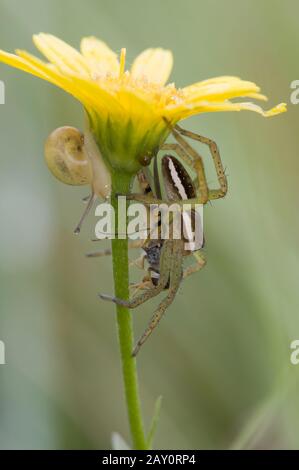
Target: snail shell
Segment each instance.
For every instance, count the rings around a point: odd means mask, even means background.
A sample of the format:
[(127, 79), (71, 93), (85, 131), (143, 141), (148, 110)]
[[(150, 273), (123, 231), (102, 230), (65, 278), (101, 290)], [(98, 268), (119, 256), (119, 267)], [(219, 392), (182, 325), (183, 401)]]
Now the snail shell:
[(92, 182), (92, 168), (88, 157), (84, 149), (84, 136), (78, 129), (68, 126), (64, 126), (53, 131), (49, 136), (45, 144), (45, 157), (47, 165), (51, 172), (57, 179), (66, 184), (73, 185), (85, 185)]
[(45, 158), (48, 168), (55, 177), (62, 182), (71, 185), (83, 185), (90, 184), (93, 192), (98, 196), (106, 198), (110, 195), (111, 189), (111, 176), (104, 162), (101, 154), (89, 129), (84, 134), (74, 127), (65, 126), (56, 129), (48, 137), (45, 144)]

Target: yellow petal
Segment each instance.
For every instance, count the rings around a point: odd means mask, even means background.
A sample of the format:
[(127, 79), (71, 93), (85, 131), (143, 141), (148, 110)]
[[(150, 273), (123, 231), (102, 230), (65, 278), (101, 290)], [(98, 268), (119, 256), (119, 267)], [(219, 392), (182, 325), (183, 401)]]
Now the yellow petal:
[(196, 84), (183, 88), (183, 92), (186, 98), (186, 103), (194, 103), (202, 101), (220, 101), (242, 96), (266, 98), (264, 96), (259, 94), (260, 88), (255, 83), (233, 78), (223, 80), (217, 80), (213, 79), (204, 83), (200, 82)]
[(60, 87), (66, 91), (73, 94), (71, 90), (72, 85), (67, 77), (62, 76), (60, 73), (49, 67), (49, 66), (33, 56), (32, 56), (24, 51), (19, 51), (20, 56), (8, 53), (4, 51), (0, 50), (0, 61), (14, 67), (38, 77), (47, 81)]
[(6, 64), (31, 74), (43, 79), (50, 81), (44, 71), (34, 67), (33, 65), (29, 63), (24, 59), (14, 54), (9, 53), (2, 50), (0, 50), (0, 61)]
[(265, 111), (259, 106), (253, 103), (249, 102), (245, 103), (231, 103), (231, 106), (237, 105), (236, 106), (234, 110), (233, 106), (231, 109), (227, 109), (228, 111), (232, 111), (239, 110), (237, 111), (246, 110), (253, 111), (258, 113), (265, 117), (271, 117), (282, 113), (287, 111), (287, 104), (285, 103), (281, 103), (266, 111)]
[(167, 81), (170, 75), (172, 69), (173, 63), (173, 57), (171, 51), (158, 48), (156, 49), (148, 49), (139, 54), (132, 64), (131, 73), (133, 77), (138, 79), (141, 78), (146, 79), (150, 82), (155, 83), (160, 85), (164, 85)]
[(117, 114), (121, 115), (124, 111), (122, 106), (113, 92), (107, 89), (100, 86), (97, 82), (89, 80), (83, 77), (74, 77), (73, 81), (79, 89), (83, 89), (85, 93), (88, 93), (89, 107), (91, 107), (98, 112), (102, 119), (107, 119), (109, 114)]
[(209, 112), (236, 111), (246, 110), (256, 112), (260, 114), (265, 117), (270, 117), (287, 111), (287, 107), (286, 103), (281, 103), (277, 105), (269, 110), (265, 111), (259, 106), (255, 104), (250, 102), (234, 103), (228, 101), (220, 102), (210, 102), (206, 101), (194, 106), (192, 105), (182, 106), (169, 110), (169, 114), (172, 118), (177, 120), (184, 119), (191, 116), (198, 114)]
[(41, 33), (33, 36), (33, 42), (43, 55), (58, 68), (63, 74), (75, 73), (88, 76), (90, 72), (86, 59), (76, 50), (63, 41), (50, 34)]
[(241, 80), (240, 77), (232, 76), (216, 76), (218, 77), (214, 77), (207, 79), (203, 80), (192, 85), (190, 86), (195, 86), (193, 85), (200, 86), (200, 85), (204, 86), (216, 83), (224, 83), (240, 81)]
[[(18, 56), (11, 54), (3, 53), (1, 54), (9, 55), (10, 60), (9, 65), (13, 65), (15, 67), (37, 76), (61, 88), (65, 91), (71, 94), (85, 105), (90, 103), (92, 96), (89, 96), (84, 89), (80, 88), (71, 78), (61, 74), (52, 64), (46, 64), (39, 59), (25, 51), (17, 50)], [(4, 62), (4, 57), (0, 54), (0, 60)], [(7, 59), (5, 62), (8, 63)]]
[(0, 50), (0, 61), (43, 79), (61, 88), (65, 91), (72, 95), (82, 103), (86, 107), (91, 107), (99, 112), (105, 118), (110, 110), (120, 112), (120, 107), (116, 100), (109, 94), (103, 90), (95, 83), (79, 77), (68, 77), (64, 76), (52, 66), (43, 62), (25, 51), (18, 51), (18, 56)]
[(117, 54), (110, 49), (106, 44), (106, 43), (94, 37), (87, 37), (82, 39), (80, 48), (82, 54), (86, 59), (92, 70), (97, 73), (101, 74), (106, 75), (107, 73), (113, 75), (117, 75), (119, 71), (119, 63), (118, 59)]

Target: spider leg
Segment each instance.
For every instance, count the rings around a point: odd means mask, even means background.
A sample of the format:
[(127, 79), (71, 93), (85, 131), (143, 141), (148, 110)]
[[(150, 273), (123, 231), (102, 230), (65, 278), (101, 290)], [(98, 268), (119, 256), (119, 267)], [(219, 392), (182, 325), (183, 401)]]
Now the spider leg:
[(91, 258), (101, 257), (106, 256), (110, 256), (112, 255), (112, 251), (111, 248), (106, 248), (108, 249), (104, 249), (94, 252), (90, 252), (85, 254), (86, 257)]
[[(94, 252), (87, 253), (85, 256), (91, 258), (97, 257), (108, 256), (112, 255), (112, 249), (110, 248), (106, 248), (108, 249), (105, 249)], [(142, 239), (138, 240), (132, 241), (128, 243), (128, 248), (130, 249), (141, 248), (144, 242), (144, 240), (140, 240)]]
[[(208, 146), (214, 163), (219, 184), (219, 189), (214, 190), (210, 190), (209, 199), (216, 199), (224, 197), (226, 195), (228, 188), (227, 180), (217, 144), (212, 140), (208, 138), (184, 129), (177, 125), (173, 128), (173, 134), (176, 139), (181, 143), (178, 137), (180, 134), (190, 138)], [(182, 137), (180, 138), (184, 141)]]
[[(127, 200), (132, 200), (137, 201), (142, 203), (146, 206), (154, 205), (158, 206), (162, 205), (167, 206), (172, 206), (174, 203), (174, 201), (169, 201), (155, 198), (154, 196), (143, 195), (138, 193), (132, 193), (126, 196)], [(191, 198), (187, 200), (181, 199), (175, 201), (175, 204), (182, 206), (188, 202), (188, 204), (205, 204), (210, 200), (205, 198), (208, 196), (202, 196), (203, 192), (201, 189), (202, 193), (198, 198)], [(199, 184), (201, 184), (202, 180), (199, 175), (197, 172)], [(208, 191), (208, 195), (210, 195), (211, 191)]]
[[(208, 202), (210, 192), (207, 183), (202, 157), (177, 133), (179, 143), (166, 143), (161, 146), (160, 150), (172, 150), (176, 152), (187, 165), (192, 167), (196, 171), (197, 177), (198, 187), (200, 195), (198, 198), (190, 199), (189, 198), (188, 203), (204, 204)], [(147, 206), (152, 205), (160, 205), (162, 204), (170, 206), (173, 204), (173, 201), (165, 201), (154, 196), (153, 193), (146, 194), (132, 193), (126, 196), (127, 200), (132, 200), (140, 202)], [(181, 207), (187, 201), (179, 200), (177, 202)]]
[(75, 234), (79, 234), (82, 226), (82, 224), (88, 214), (89, 213), (96, 198), (97, 197), (94, 192), (92, 192), (88, 199), (87, 204), (79, 221), (79, 222), (75, 228), (74, 231)]
[(88, 195), (82, 198), (82, 202), (87, 203), (88, 203), (89, 199), (90, 199), (90, 195)]
[(205, 256), (203, 254), (199, 249), (197, 252), (192, 253), (196, 261), (194, 261), (196, 262), (184, 270), (183, 275), (183, 277), (184, 279), (190, 275), (200, 270), (205, 266), (206, 262)]
[(160, 272), (159, 281), (157, 285), (136, 297), (129, 300), (125, 300), (103, 294), (99, 295), (101, 299), (111, 301), (119, 305), (129, 308), (135, 308), (162, 292), (168, 283), (169, 279), (171, 262), (172, 258), (172, 247), (173, 241), (169, 240), (165, 240), (162, 247), (161, 251), (160, 260)]
[(135, 296), (139, 290), (147, 290), (153, 287), (152, 281), (150, 277), (149, 276), (145, 276), (141, 282), (133, 284), (130, 285), (130, 289), (134, 289), (132, 293), (133, 296)]
[(132, 200), (140, 202), (146, 205), (157, 204), (161, 204), (166, 202), (151, 195), (147, 195), (138, 193), (132, 193), (125, 196), (127, 200)]
[(129, 267), (133, 267), (133, 266), (138, 268), (142, 270), (146, 269), (145, 268), (144, 264), (145, 262), (146, 253), (144, 251), (139, 257), (131, 261), (130, 260)]
[(174, 133), (174, 135), (177, 139), (179, 143), (162, 144), (161, 150), (174, 150), (187, 164), (195, 169), (197, 176), (198, 184), (200, 195), (200, 201), (196, 201), (203, 204), (204, 204), (208, 201), (209, 195), (209, 190), (205, 173), (202, 157), (178, 134), (178, 139)]
[(163, 299), (154, 313), (146, 329), (136, 344), (132, 353), (132, 356), (135, 357), (139, 351), (141, 347), (148, 338), (159, 323), (163, 316), (166, 310), (173, 301), (179, 288), (182, 278), (182, 271), (183, 249), (183, 244), (178, 242), (177, 243), (173, 242), (173, 247), (171, 259), (170, 277), (170, 281), (169, 290), (167, 296)]
[(160, 148), (160, 150), (171, 150), (177, 153), (182, 159), (182, 160), (186, 162), (188, 166), (193, 166), (193, 160), (184, 150), (178, 143), (164, 143)]

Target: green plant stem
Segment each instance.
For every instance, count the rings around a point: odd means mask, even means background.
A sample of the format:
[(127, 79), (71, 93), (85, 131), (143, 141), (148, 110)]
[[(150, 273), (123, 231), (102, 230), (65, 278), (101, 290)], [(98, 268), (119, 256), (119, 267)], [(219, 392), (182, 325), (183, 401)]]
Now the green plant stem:
[[(138, 383), (136, 359), (132, 357), (132, 352), (134, 344), (133, 333), (132, 316), (130, 310), (121, 306), (117, 306), (117, 323), (123, 376), (126, 402), (132, 440), (134, 448), (140, 450), (147, 449), (142, 417)], [(128, 239), (116, 239), (112, 240), (113, 271), (114, 279), (115, 295), (120, 298), (125, 299), (129, 299), (128, 246)], [(119, 229), (117, 225), (118, 217), (118, 207), (116, 193), (129, 194), (131, 179), (125, 174), (118, 174), (112, 175), (112, 186), (113, 190), (111, 200), (115, 213), (116, 224), (115, 228), (117, 234)]]

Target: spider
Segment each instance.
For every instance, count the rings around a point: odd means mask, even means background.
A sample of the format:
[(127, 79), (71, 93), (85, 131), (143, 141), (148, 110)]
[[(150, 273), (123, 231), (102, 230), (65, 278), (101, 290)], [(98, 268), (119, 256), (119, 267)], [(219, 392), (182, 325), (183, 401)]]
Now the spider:
[[(196, 171), (197, 177), (194, 183), (189, 174), (180, 161), (172, 155), (167, 154), (162, 157), (161, 161), (163, 186), (167, 197), (162, 200), (162, 194), (156, 156), (154, 163), (154, 187), (146, 184), (146, 178), (144, 172), (145, 181), (143, 194), (133, 194), (127, 195), (127, 199), (141, 202), (147, 205), (165, 203), (169, 206), (175, 202), (180, 204), (184, 202), (205, 204), (211, 200), (224, 197), (227, 192), (227, 181), (216, 143), (209, 139), (176, 126), (171, 131), (177, 142), (164, 144), (159, 150), (174, 150), (182, 160)], [(128, 301), (100, 293), (101, 298), (129, 308), (135, 308), (161, 293), (164, 289), (168, 290), (167, 296), (160, 302), (143, 334), (138, 341), (131, 355), (136, 356), (141, 347), (151, 334), (160, 321), (167, 308), (173, 301), (180, 286), (182, 279), (203, 268), (206, 262), (200, 248), (194, 251), (185, 248), (186, 239), (182, 236), (179, 240), (174, 238), (153, 240), (149, 238), (145, 241), (139, 241), (145, 252), (141, 266), (142, 268), (145, 258), (149, 264), (149, 275), (136, 287), (146, 290)], [(207, 182), (202, 158), (182, 136), (191, 138), (209, 146), (216, 170), (219, 185), (219, 189), (209, 189)], [(192, 254), (197, 262), (184, 270), (183, 265), (184, 257)], [(134, 242), (132, 246), (137, 248), (138, 244)]]

